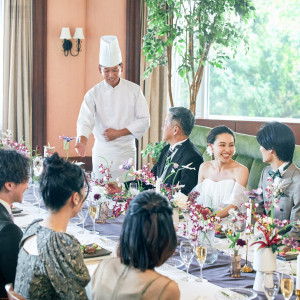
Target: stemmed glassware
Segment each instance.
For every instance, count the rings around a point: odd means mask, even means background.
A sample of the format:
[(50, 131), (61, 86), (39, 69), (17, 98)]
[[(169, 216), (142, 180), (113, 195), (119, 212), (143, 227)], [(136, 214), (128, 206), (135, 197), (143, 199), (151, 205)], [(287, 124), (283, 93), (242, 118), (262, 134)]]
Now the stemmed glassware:
[(194, 246), (188, 241), (182, 241), (180, 244), (180, 256), (182, 260), (186, 267), (186, 278), (182, 280), (186, 281), (189, 281), (189, 275), (188, 273), (189, 267), (194, 256)]
[(40, 190), (40, 186), (38, 182), (34, 182), (33, 185), (33, 190), (34, 196), (38, 205), (39, 211), (38, 211), (40, 214), (40, 210), (41, 198), (42, 198)]
[(184, 218), (186, 222), (186, 235), (188, 239), (189, 237), (189, 217), (190, 219), (189, 214), (189, 209), (187, 209), (181, 208), (181, 211)]
[(89, 206), (89, 213), (91, 218), (93, 222), (93, 231), (90, 233), (95, 234), (97, 233), (95, 229), (95, 221), (99, 213), (99, 205), (97, 201), (91, 200), (90, 200), (88, 204)]
[(82, 223), (82, 229), (79, 233), (83, 234), (84, 232), (84, 227), (85, 221), (89, 212), (89, 207), (88, 207), (86, 202), (84, 202), (81, 209), (78, 213), (78, 216), (80, 220), (80, 223)]
[(290, 298), (293, 293), (294, 287), (294, 281), (292, 277), (286, 274), (282, 274), (281, 285), (281, 292), (285, 300), (291, 299)]
[(137, 183), (135, 182), (131, 182), (129, 185), (129, 190), (132, 196), (134, 196), (138, 195), (139, 192)]
[(207, 280), (203, 279), (202, 273), (202, 269), (204, 264), (206, 260), (207, 254), (207, 247), (204, 246), (199, 244), (200, 245), (197, 245), (195, 249), (195, 253), (198, 263), (200, 267), (200, 278), (196, 281), (203, 282)]
[(263, 282), (263, 286), (264, 292), (268, 300), (275, 299), (276, 296), (279, 290), (280, 281), (280, 277), (278, 272), (266, 272), (268, 273), (264, 273)]

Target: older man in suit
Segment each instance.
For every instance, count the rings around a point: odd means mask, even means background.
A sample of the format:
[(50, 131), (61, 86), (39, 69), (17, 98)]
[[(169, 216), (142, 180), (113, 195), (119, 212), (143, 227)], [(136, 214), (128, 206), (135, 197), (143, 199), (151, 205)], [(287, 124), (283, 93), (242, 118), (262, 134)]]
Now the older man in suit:
[(21, 154), (13, 150), (8, 150), (0, 149), (0, 246), (0, 298), (6, 298), (5, 284), (14, 282), (20, 241), (23, 235), (21, 230), (18, 226), (14, 224), (11, 207), (14, 202), (22, 202), (24, 192), (28, 187), (29, 159)]
[[(170, 185), (174, 185), (178, 184), (182, 186), (181, 191), (187, 195), (196, 185), (198, 181), (198, 173), (200, 165), (203, 161), (202, 155), (195, 146), (189, 139), (189, 136), (194, 126), (195, 119), (191, 111), (183, 107), (174, 107), (170, 108), (163, 127), (163, 139), (169, 144), (163, 148), (157, 163), (153, 168), (152, 171), (156, 177), (161, 179), (162, 182)], [(115, 193), (121, 190), (113, 183), (107, 184), (107, 189), (109, 193)], [(153, 188), (153, 185), (143, 185), (144, 190)]]
[[(268, 193), (267, 189), (273, 182), (275, 186), (282, 186), (282, 192), (280, 192), (278, 197), (279, 203), (275, 204), (278, 208), (274, 208), (274, 218), (282, 220), (289, 220), (292, 222), (300, 220), (300, 170), (294, 165), (292, 161), (295, 148), (295, 137), (291, 129), (287, 125), (277, 122), (272, 122), (264, 125), (257, 135), (257, 142), (261, 145), (260, 150), (262, 154), (263, 162), (271, 164), (269, 166), (265, 167), (262, 172), (259, 184), (259, 186), (263, 191), (262, 199), (258, 208), (258, 212), (270, 214), (270, 210), (264, 208), (264, 204), (268, 201)], [(300, 232), (298, 227), (292, 227), (289, 233), (289, 237), (293, 237), (300, 241)]]

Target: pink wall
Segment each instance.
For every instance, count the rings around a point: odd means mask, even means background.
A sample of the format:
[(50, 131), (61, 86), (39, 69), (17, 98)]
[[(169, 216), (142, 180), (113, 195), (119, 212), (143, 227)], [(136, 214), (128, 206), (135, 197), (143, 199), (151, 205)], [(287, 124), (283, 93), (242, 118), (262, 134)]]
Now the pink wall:
[[(47, 95), (47, 133), (48, 141), (61, 155), (65, 155), (62, 145), (62, 141), (58, 137), (63, 134), (69, 136), (76, 136), (76, 123), (80, 107), (85, 93), (94, 85), (99, 82), (102, 78), (98, 71), (98, 61), (100, 36), (106, 34), (115, 35), (118, 37), (124, 61), (126, 54), (126, 0), (52, 0), (47, 2)], [(62, 27), (70, 27), (71, 36), (73, 35), (76, 27), (83, 27), (85, 38), (82, 43), (82, 52), (76, 57), (69, 56), (65, 57), (62, 50), (62, 42), (59, 38)], [(74, 148), (75, 142), (71, 140), (69, 154), (71, 156), (77, 156)], [(91, 155), (91, 150), (94, 138), (90, 137), (87, 155)], [(75, 39), (71, 42), (75, 45)]]

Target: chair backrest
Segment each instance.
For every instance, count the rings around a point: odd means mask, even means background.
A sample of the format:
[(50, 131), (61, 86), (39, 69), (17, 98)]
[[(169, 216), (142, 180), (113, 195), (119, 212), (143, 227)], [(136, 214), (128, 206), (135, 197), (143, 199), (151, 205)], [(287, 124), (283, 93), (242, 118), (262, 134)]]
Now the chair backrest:
[[(248, 189), (252, 189), (257, 188), (260, 178), (262, 170), (267, 164), (263, 163), (261, 154), (259, 150), (260, 146), (257, 141), (255, 136), (237, 133), (236, 134), (236, 153), (233, 157), (233, 159), (249, 168), (249, 176), (247, 186)], [(203, 156), (204, 161), (210, 160), (211, 158), (205, 150), (207, 146), (206, 139), (209, 132), (212, 128), (201, 126), (195, 125), (192, 132), (190, 136), (191, 141), (195, 144)], [(296, 146), (293, 161), (296, 166), (300, 167), (300, 146)]]
[(6, 284), (5, 287), (8, 297), (8, 299), (13, 300), (26, 300), (26, 299), (16, 293), (13, 288), (13, 286), (10, 282), (10, 284)]

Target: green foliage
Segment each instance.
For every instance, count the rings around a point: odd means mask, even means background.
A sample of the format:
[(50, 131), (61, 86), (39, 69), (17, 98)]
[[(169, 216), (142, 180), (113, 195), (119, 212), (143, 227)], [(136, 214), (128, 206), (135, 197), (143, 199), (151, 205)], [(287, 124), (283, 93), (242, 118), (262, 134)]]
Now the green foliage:
[(149, 155), (157, 161), (158, 161), (159, 157), (160, 154), (162, 150), (167, 144), (165, 141), (162, 141), (154, 143), (149, 143), (144, 150), (141, 151), (143, 159), (144, 158), (145, 158)]
[(249, 50), (247, 55), (241, 53), (237, 55), (235, 60), (228, 63), (222, 71), (211, 69), (210, 76), (210, 114), (217, 115), (225, 115), (259, 117), (300, 118), (300, 57), (299, 53), (300, 39), (300, 5), (299, 0), (291, 0), (283, 1), (277, 0), (271, 1), (263, 0), (256, 0), (257, 17), (255, 21), (249, 29)]
[[(230, 49), (234, 57), (237, 50), (237, 46), (241, 41), (246, 40), (244, 33), (244, 26), (253, 15), (254, 7), (252, 0), (224, 0), (220, 1), (210, 0), (145, 0), (148, 6), (148, 26), (147, 33), (143, 39), (143, 53), (149, 64), (143, 76), (146, 77), (159, 65), (171, 64), (171, 55), (170, 54), (172, 50), (179, 54), (181, 62), (177, 69), (177, 71), (181, 77), (185, 77), (189, 86), (190, 96), (190, 104), (195, 98), (199, 89), (202, 78), (203, 68), (207, 60), (213, 66), (221, 69), (228, 55), (224, 55), (223, 49)], [(215, 50), (208, 55), (211, 48), (217, 46)]]

